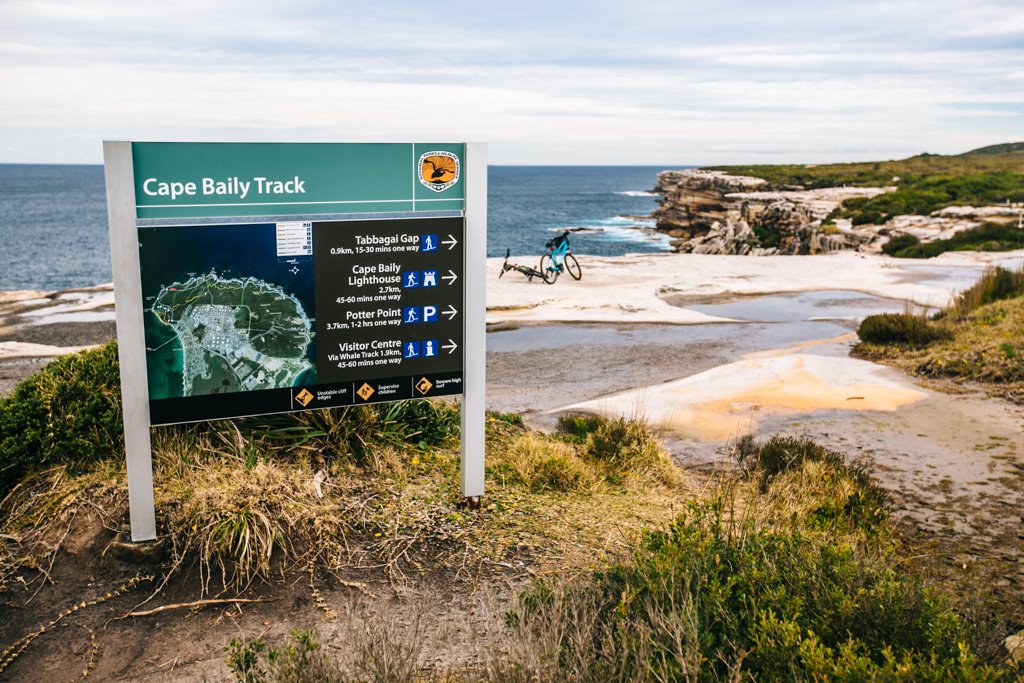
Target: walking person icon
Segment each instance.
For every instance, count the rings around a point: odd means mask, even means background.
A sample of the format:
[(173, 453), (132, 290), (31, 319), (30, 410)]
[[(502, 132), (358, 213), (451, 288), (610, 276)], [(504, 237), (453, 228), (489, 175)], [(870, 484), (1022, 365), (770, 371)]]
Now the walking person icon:
[(403, 358), (414, 358), (419, 357), (419, 342), (408, 342), (405, 347)]
[(438, 245), (438, 236), (435, 234), (425, 234), (422, 239), (421, 250), (423, 252), (428, 252), (437, 251)]
[(405, 277), (404, 288), (418, 288), (420, 285), (419, 279), (417, 271), (408, 271), (405, 273)]
[(419, 311), (417, 307), (413, 306), (413, 307), (405, 307), (404, 322), (406, 324), (412, 324), (420, 322)]

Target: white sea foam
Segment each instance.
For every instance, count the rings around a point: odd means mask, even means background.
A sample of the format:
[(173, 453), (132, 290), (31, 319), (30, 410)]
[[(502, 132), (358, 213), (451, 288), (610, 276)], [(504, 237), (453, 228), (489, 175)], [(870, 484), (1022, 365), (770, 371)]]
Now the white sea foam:
[[(664, 251), (671, 251), (671, 237), (655, 230), (656, 221), (652, 219), (641, 219), (617, 216), (604, 219), (600, 219), (576, 226), (570, 227), (566, 226), (549, 228), (549, 232), (560, 233), (570, 230), (570, 241), (574, 235), (579, 235), (584, 240), (589, 238), (622, 244), (633, 243), (654, 246)], [(579, 251), (586, 252), (581, 247)]]
[(657, 197), (661, 196), (657, 193), (647, 191), (622, 191), (618, 192), (615, 192), (615, 194), (633, 197)]

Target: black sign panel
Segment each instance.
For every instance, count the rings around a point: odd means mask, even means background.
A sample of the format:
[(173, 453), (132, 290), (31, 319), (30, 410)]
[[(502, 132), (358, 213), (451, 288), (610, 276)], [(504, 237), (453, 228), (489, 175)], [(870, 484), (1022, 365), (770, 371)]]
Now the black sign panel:
[(464, 220), (460, 218), (279, 223), (211, 226), (169, 226), (139, 229), (152, 425), (195, 421), (462, 393), (463, 345), (463, 260)]
[(324, 223), (314, 225), (314, 255), (316, 263), (317, 361), (319, 381), (335, 382), (354, 377), (365, 380), (439, 372), (462, 371), (462, 219), (445, 219), (431, 221), (371, 221)]

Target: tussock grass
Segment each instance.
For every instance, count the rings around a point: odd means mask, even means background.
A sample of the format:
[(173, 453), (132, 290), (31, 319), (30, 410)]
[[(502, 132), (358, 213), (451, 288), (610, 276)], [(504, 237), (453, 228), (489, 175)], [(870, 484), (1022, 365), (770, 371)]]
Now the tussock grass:
[[(957, 296), (948, 308), (936, 315), (945, 332), (943, 336), (924, 344), (885, 343), (880, 340), (892, 337), (865, 335), (860, 333), (874, 316), (866, 318), (859, 331), (862, 342), (854, 348), (854, 355), (894, 365), (910, 373), (935, 379), (973, 382), (991, 394), (1018, 402), (1024, 401), (1024, 277), (1024, 270), (1011, 270), (997, 267), (988, 271), (973, 285)], [(927, 325), (937, 324), (926, 320)]]
[(1024, 295), (1024, 268), (1013, 270), (997, 266), (987, 270), (975, 284), (957, 295), (951, 305), (941, 312), (941, 316), (955, 320), (964, 320), (973, 312), (983, 306), (995, 302), (1014, 298)]
[(948, 329), (932, 321), (923, 313), (904, 312), (879, 314), (868, 316), (862, 321), (857, 332), (862, 342), (878, 345), (902, 345), (912, 347), (923, 347), (933, 342), (951, 338), (952, 334)]
[(556, 491), (589, 492), (595, 487), (598, 481), (594, 471), (585, 463), (571, 444), (551, 439), (533, 432), (527, 432), (514, 439), (492, 468), (503, 483), (513, 482), (521, 484), (533, 492)]
[(625, 418), (609, 419), (594, 415), (568, 414), (559, 417), (556, 439), (534, 432), (525, 432), (513, 438), (507, 447), (497, 450), (493, 459), (493, 472), (502, 481), (521, 484), (534, 492), (557, 491), (584, 493), (625, 487), (629, 488), (653, 482), (661, 485), (672, 486), (678, 482), (678, 472), (651, 429), (642, 420)]
[(887, 518), (888, 494), (872, 481), (870, 464), (848, 460), (842, 453), (825, 448), (808, 439), (776, 435), (760, 443), (747, 434), (736, 442), (733, 451), (742, 475), (757, 487), (757, 495), (743, 495), (739, 497), (746, 514), (756, 519), (800, 519), (809, 528), (821, 529), (843, 534), (860, 533), (871, 535), (888, 532)]

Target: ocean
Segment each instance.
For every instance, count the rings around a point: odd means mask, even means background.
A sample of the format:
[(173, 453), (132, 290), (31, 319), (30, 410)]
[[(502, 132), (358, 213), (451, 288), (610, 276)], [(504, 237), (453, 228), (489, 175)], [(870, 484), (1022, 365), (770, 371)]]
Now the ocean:
[[(488, 217), (488, 256), (503, 256), (507, 248), (516, 255), (542, 254), (544, 243), (563, 228), (575, 231), (570, 239), (574, 253), (609, 256), (670, 250), (668, 238), (653, 231), (653, 221), (642, 219), (656, 207), (656, 195), (651, 192), (658, 172), (667, 167), (493, 166), (489, 168)], [(98, 165), (40, 165), (0, 164), (0, 242), (3, 246), (5, 268), (0, 269), (0, 291), (27, 289), (54, 290), (94, 285), (111, 281), (103, 169)]]

